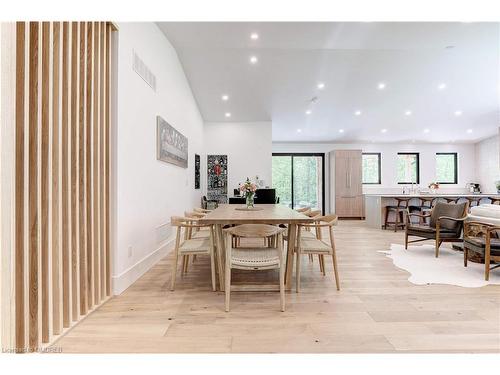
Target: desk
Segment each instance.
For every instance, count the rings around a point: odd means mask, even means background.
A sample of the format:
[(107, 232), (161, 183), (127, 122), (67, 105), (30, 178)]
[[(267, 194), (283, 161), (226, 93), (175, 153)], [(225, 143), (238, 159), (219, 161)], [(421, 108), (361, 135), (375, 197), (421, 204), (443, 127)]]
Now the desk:
[(289, 236), (287, 247), (287, 256), (285, 282), (287, 291), (291, 289), (293, 265), (293, 255), (297, 228), (297, 224), (304, 223), (313, 222), (313, 219), (303, 214), (282, 205), (274, 204), (267, 204), (255, 205), (264, 209), (258, 211), (246, 211), (236, 210), (237, 207), (242, 207), (237, 205), (221, 204), (218, 208), (208, 214), (199, 220), (199, 224), (211, 224), (215, 226), (216, 248), (217, 266), (220, 291), (224, 291), (224, 272), (223, 268), (224, 240), (222, 229), (223, 225), (242, 224), (288, 224)]

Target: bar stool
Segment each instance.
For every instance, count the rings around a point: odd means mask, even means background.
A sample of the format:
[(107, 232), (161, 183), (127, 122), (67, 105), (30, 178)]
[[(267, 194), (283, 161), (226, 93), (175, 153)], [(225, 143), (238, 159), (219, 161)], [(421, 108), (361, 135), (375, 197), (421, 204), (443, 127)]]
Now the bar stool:
[[(424, 198), (423, 197), (419, 198), (420, 201), (419, 210), (423, 215), (428, 214), (432, 210), (434, 206), (435, 198), (430, 197), (426, 197)], [(421, 224), (425, 224), (426, 223), (426, 219), (424, 217), (420, 217), (419, 219), (419, 223)]]
[(500, 205), (500, 197), (488, 197), (489, 201), (490, 199), (491, 204), (493, 204)]
[(460, 198), (460, 197), (451, 198), (449, 197), (444, 197), (446, 198), (442, 198), (447, 202), (445, 203), (458, 203), (458, 202)]
[[(405, 228), (404, 217), (404, 212), (408, 209), (408, 205), (411, 198), (395, 198), (397, 202), (396, 206), (385, 206), (385, 212), (384, 229), (387, 229), (387, 225), (394, 225), (394, 232), (397, 232), (397, 228), (400, 227)], [(389, 214), (394, 211), (395, 217), (394, 221), (389, 221)]]
[(470, 213), (470, 209), (475, 206), (479, 206), (480, 202), (482, 198), (483, 197), (466, 197), (469, 203), (469, 211)]

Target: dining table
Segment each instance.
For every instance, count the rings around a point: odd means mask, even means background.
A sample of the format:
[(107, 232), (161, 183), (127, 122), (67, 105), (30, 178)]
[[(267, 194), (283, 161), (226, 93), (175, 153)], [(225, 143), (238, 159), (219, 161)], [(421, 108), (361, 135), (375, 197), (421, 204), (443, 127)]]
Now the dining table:
[(297, 225), (303, 223), (310, 223), (314, 221), (312, 218), (283, 205), (275, 204), (261, 204), (255, 205), (253, 209), (246, 209), (246, 205), (241, 205), (219, 204), (217, 208), (198, 220), (198, 223), (204, 225), (214, 225), (217, 271), (220, 291), (224, 291), (224, 261), (225, 247), (223, 231), (223, 227), (227, 225), (252, 224), (268, 224), (272, 225), (285, 224), (288, 228), (288, 234), (285, 277), (285, 284), (286, 290), (291, 290), (295, 244), (297, 231)]

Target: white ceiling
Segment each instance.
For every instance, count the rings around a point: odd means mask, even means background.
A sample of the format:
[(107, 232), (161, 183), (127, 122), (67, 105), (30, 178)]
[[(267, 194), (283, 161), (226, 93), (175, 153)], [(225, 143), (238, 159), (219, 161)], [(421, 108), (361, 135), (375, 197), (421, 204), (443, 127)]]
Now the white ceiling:
[[(205, 121), (273, 121), (273, 141), (302, 142), (473, 142), (495, 134), (499, 125), (499, 23), (262, 23), (176, 23), (160, 22), (159, 26), (176, 49)], [(387, 83), (385, 91), (376, 89), (379, 82)], [(259, 40), (249, 39), (252, 32), (259, 33)], [(258, 64), (249, 63), (250, 56), (257, 56)], [(325, 89), (319, 90), (316, 86), (318, 82), (325, 82)], [(223, 94), (230, 95), (227, 102), (220, 100)], [(443, 82), (447, 87), (442, 91), (436, 87)], [(313, 104), (308, 101), (316, 95), (319, 99)], [(460, 117), (454, 116), (457, 109), (463, 113)], [(360, 116), (353, 115), (356, 110), (363, 111)], [(232, 113), (229, 119), (224, 116), (226, 112)], [(404, 115), (410, 109), (412, 116)]]

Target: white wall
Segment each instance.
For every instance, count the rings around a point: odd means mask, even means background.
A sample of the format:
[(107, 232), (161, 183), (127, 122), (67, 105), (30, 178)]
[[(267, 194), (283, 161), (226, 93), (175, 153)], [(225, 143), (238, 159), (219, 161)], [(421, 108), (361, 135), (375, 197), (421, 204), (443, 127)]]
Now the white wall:
[[(205, 154), (215, 154), (228, 155), (228, 196), (232, 196), (233, 189), (238, 187), (238, 183), (244, 182), (246, 178), (255, 179), (256, 176), (265, 181), (265, 184), (271, 186), (272, 172), (272, 126), (271, 122), (244, 122), (240, 123), (230, 122), (216, 123), (206, 122), (204, 130), (204, 136)], [(206, 177), (203, 184), (206, 190)], [(206, 164), (206, 157), (203, 163)]]
[[(154, 23), (120, 23), (118, 33), (116, 141), (114, 153), (116, 197), (114, 204), (114, 241), (113, 277), (115, 293), (120, 293), (166, 253), (172, 233), (169, 223), (171, 215), (181, 215), (199, 204), (202, 190), (194, 190), (194, 154), (198, 152), (202, 157), (203, 145), (202, 141), (203, 121), (176, 52), (164, 35)], [(156, 160), (156, 118), (158, 114), (189, 139), (189, 164), (187, 169)], [(155, 93), (132, 69), (133, 49), (157, 77), (157, 87)]]
[(496, 193), (495, 181), (500, 180), (500, 136), (497, 135), (479, 142), (475, 146), (475, 162), (476, 178), (477, 182), (481, 184), (482, 190), (486, 193)]

